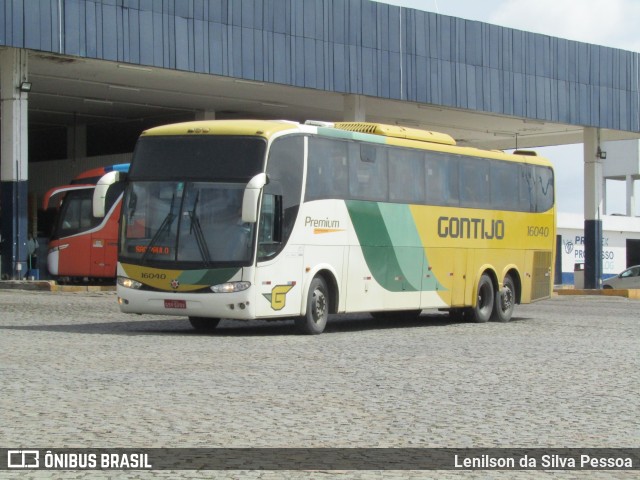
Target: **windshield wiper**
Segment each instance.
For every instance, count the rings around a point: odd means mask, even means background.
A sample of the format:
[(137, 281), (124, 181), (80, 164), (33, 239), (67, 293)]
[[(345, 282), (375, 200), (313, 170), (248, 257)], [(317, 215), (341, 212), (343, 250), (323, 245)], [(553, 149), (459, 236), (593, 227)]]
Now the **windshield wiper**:
[(173, 212), (174, 205), (175, 201), (175, 192), (172, 196), (171, 204), (169, 211), (167, 215), (164, 219), (162, 223), (155, 234), (145, 248), (145, 251), (141, 258), (141, 262), (144, 263), (149, 253), (165, 230), (169, 231), (174, 220), (175, 220), (176, 216)]
[(196, 211), (199, 199), (200, 191), (198, 191), (192, 210), (189, 213), (190, 221), (191, 221), (189, 233), (190, 235), (195, 232), (196, 243), (197, 243), (201, 256), (205, 262), (208, 267), (211, 261), (210, 253), (207, 246), (206, 240), (203, 233), (199, 219), (196, 213)]

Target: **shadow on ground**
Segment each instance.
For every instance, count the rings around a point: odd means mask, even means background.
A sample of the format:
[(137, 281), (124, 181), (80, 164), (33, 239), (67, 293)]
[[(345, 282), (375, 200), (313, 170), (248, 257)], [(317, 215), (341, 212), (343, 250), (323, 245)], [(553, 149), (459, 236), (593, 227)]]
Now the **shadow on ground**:
[[(145, 320), (142, 316), (140, 320), (108, 322), (44, 325), (26, 325), (0, 326), (0, 330), (14, 330), (90, 334), (123, 335), (213, 336), (224, 337), (297, 335), (293, 320), (253, 321), (223, 320), (216, 329), (210, 332), (198, 332), (193, 329), (186, 318), (174, 318)], [(331, 315), (323, 335), (349, 332), (416, 328), (432, 328), (467, 323), (462, 321), (452, 320), (445, 312), (435, 314), (424, 314), (414, 319), (375, 319), (367, 314)], [(514, 318), (510, 322), (519, 322), (527, 318)]]

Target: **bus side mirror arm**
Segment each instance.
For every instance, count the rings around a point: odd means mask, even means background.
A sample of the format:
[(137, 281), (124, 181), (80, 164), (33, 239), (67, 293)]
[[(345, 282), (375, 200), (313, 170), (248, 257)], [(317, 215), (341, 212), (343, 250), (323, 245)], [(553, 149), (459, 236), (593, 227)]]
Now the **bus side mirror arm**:
[(97, 218), (104, 218), (106, 214), (105, 210), (106, 202), (106, 197), (109, 187), (124, 178), (124, 173), (117, 171), (111, 171), (101, 177), (98, 181), (94, 190), (92, 204), (93, 216)]
[(268, 184), (268, 178), (266, 173), (260, 173), (252, 178), (248, 183), (244, 191), (242, 207), (242, 221), (248, 223), (256, 223), (258, 219), (258, 203), (263, 187)]

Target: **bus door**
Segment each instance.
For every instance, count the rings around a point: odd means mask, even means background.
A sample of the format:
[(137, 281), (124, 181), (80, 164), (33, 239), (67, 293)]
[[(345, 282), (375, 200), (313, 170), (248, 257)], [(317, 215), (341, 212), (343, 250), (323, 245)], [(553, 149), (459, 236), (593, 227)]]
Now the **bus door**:
[(302, 300), (302, 288), (304, 249), (303, 245), (283, 245), (281, 234), (282, 230), (282, 196), (264, 193), (259, 224), (258, 241), (258, 259), (255, 278), (255, 284), (257, 289), (256, 306), (255, 310), (256, 316), (265, 317), (295, 316), (299, 314)]
[(100, 277), (105, 276), (105, 271), (106, 251), (107, 247), (103, 229), (95, 230), (91, 235), (90, 258), (89, 260), (90, 276), (95, 277)]
[(276, 139), (270, 147), (266, 171), (269, 181), (264, 187), (257, 235), (258, 235), (257, 262), (255, 284), (257, 290), (255, 310), (256, 316), (271, 317), (299, 315), (302, 303), (304, 270), (303, 264), (305, 251), (303, 246), (289, 243), (300, 207), (303, 177), (304, 139), (301, 135)]
[(51, 273), (56, 276), (90, 276), (91, 236), (85, 233), (94, 225), (91, 213), (91, 200), (93, 185), (69, 185), (52, 189), (45, 195), (44, 206), (48, 207), (51, 199), (54, 195), (65, 193), (57, 218), (56, 225), (50, 241), (47, 263)]
[[(115, 277), (117, 258), (117, 249), (118, 223), (121, 204), (121, 197), (117, 197), (115, 208), (111, 212), (114, 202), (112, 199), (107, 201), (107, 214), (102, 223), (91, 235), (91, 275), (99, 277)], [(120, 196), (123, 183), (114, 186), (120, 188), (116, 193)]]

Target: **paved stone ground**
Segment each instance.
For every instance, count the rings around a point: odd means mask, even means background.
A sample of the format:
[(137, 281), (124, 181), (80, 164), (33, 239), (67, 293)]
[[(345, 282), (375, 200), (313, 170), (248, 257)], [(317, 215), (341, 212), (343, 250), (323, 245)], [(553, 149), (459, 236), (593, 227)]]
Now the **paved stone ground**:
[[(0, 446), (9, 448), (162, 447), (640, 447), (639, 406), (639, 301), (605, 297), (556, 297), (548, 301), (519, 307), (511, 323), (472, 324), (452, 322), (443, 313), (429, 312), (416, 321), (372, 320), (367, 314), (332, 318), (322, 336), (296, 336), (291, 321), (262, 323), (223, 321), (215, 334), (195, 334), (187, 320), (176, 317), (132, 316), (118, 312), (115, 293), (55, 293), (0, 290), (0, 417)], [(463, 472), (364, 472), (333, 473), (267, 472), (156, 472), (162, 478), (292, 478), (389, 478), (453, 478)], [(65, 478), (146, 478), (150, 472), (69, 472)], [(561, 472), (554, 475), (564, 478), (632, 478), (625, 472)], [(496, 478), (535, 478), (543, 472), (490, 472)], [(14, 477), (58, 478), (62, 472), (22, 472)], [(464, 474), (470, 478), (487, 478), (487, 471)]]

